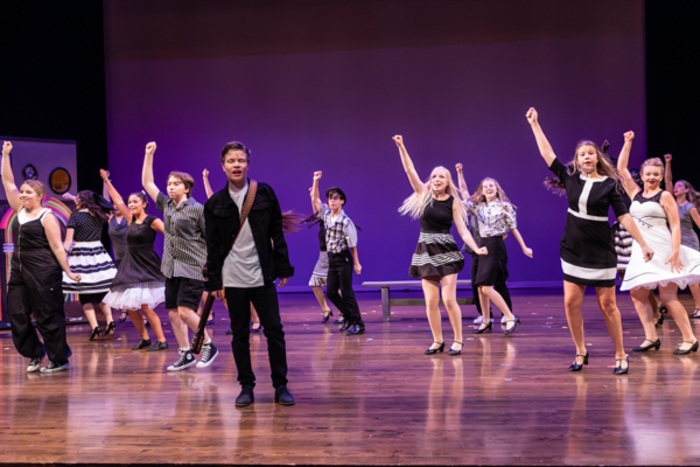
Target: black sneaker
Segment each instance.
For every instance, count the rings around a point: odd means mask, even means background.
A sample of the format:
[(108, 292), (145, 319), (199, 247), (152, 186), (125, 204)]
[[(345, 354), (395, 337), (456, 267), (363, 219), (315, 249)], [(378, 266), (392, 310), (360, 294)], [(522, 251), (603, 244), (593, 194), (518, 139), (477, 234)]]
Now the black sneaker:
[(202, 356), (200, 360), (196, 365), (196, 368), (206, 368), (215, 360), (218, 355), (218, 349), (214, 346), (213, 341), (209, 343), (202, 346)]
[(355, 335), (364, 334), (365, 332), (365, 327), (363, 323), (359, 323), (352, 326), (347, 330), (346, 335)]
[(35, 358), (31, 360), (28, 366), (26, 371), (29, 373), (38, 372), (41, 368), (41, 364), (44, 356), (42, 355), (41, 357)]
[(275, 402), (281, 405), (290, 406), (295, 404), (294, 397), (290, 393), (285, 385), (278, 387), (275, 391)]
[(68, 361), (64, 361), (66, 362), (60, 363), (50, 362), (50, 364), (40, 370), (43, 373), (51, 373), (58, 372), (66, 370), (70, 367), (70, 363)]
[(150, 346), (145, 349), (148, 351), (155, 351), (168, 349), (168, 343), (165, 341), (157, 341)]
[(181, 349), (178, 349), (180, 357), (175, 363), (167, 367), (167, 371), (178, 371), (183, 370), (195, 365), (197, 362), (191, 353), (189, 349), (185, 350)]
[(238, 407), (243, 407), (251, 405), (254, 401), (253, 386), (243, 386), (240, 393), (237, 397), (234, 404)]
[(132, 347), (132, 350), (139, 350), (150, 347), (152, 343), (150, 339), (141, 339), (138, 344)]

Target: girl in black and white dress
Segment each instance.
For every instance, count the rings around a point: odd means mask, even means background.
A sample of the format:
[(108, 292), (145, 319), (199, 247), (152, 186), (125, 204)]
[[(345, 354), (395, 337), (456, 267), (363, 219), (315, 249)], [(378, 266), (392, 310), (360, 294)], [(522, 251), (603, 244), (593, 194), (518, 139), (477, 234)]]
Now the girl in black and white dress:
[(461, 310), (456, 299), (457, 274), (463, 269), (464, 259), (450, 232), (450, 227), (454, 224), (464, 242), (478, 254), (483, 255), (487, 253), (487, 249), (476, 245), (465, 224), (465, 211), (457, 190), (452, 180), (449, 170), (440, 166), (434, 168), (428, 181), (423, 183), (417, 173), (404, 145), (402, 136), (398, 135), (392, 137), (398, 148), (404, 169), (415, 193), (405, 200), (398, 212), (420, 219), (421, 231), (418, 244), (414, 253), (409, 270), (410, 277), (421, 278), (422, 286), (426, 302), (426, 311), (434, 342), (425, 352), (428, 355), (443, 351), (445, 346), (442, 331), (439, 304), (441, 286), (443, 301), (454, 332), (454, 342), (449, 351), (449, 355), (460, 355), (463, 346)]
[(564, 235), (560, 242), (560, 256), (564, 279), (564, 297), (567, 320), (576, 348), (576, 357), (569, 371), (580, 371), (588, 361), (588, 354), (585, 344), (581, 307), (586, 286), (595, 286), (599, 305), (615, 347), (615, 374), (626, 374), (629, 369), (629, 363), (624, 349), (621, 316), (616, 304), (615, 287), (617, 260), (613, 243), (613, 235), (608, 220), (608, 210), (612, 207), (618, 220), (641, 246), (645, 260), (650, 260), (654, 253), (646, 244), (625, 206), (621, 195), (617, 170), (592, 141), (582, 141), (577, 145), (571, 171), (558, 160), (539, 123), (537, 111), (531, 107), (526, 114), (542, 157), (565, 190), (568, 203), (568, 211)]

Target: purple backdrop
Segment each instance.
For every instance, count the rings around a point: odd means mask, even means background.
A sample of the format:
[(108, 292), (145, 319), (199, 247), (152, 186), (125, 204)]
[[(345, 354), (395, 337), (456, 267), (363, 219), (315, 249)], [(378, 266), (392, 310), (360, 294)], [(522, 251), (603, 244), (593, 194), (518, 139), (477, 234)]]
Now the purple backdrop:
[[(234, 28), (220, 39), (232, 42), (230, 52), (206, 35), (214, 27), (207, 21), (191, 21), (185, 31), (177, 27), (187, 12), (162, 10), (151, 24), (156, 11), (134, 8), (134, 1), (106, 1), (108, 107), (110, 168), (116, 186), (124, 193), (140, 188), (140, 171), (145, 143), (156, 140), (155, 177), (162, 190), (171, 169), (185, 170), (195, 177), (194, 197), (205, 201), (200, 172), (207, 167), (215, 191), (224, 186), (225, 178), (219, 164), (220, 150), (228, 140), (241, 140), (252, 150), (250, 177), (273, 185), (284, 209), (310, 214), (308, 191), (314, 170), (323, 170), (322, 189), (337, 184), (348, 194), (347, 213), (361, 228), (358, 248), (364, 273), (355, 280), (404, 280), (419, 231), (418, 222), (399, 215), (396, 209), (411, 191), (391, 136), (402, 133), (420, 176), (426, 178), (435, 165), (445, 165), (454, 173), (454, 163), (462, 162), (471, 189), (485, 176), (496, 177), (518, 208), (519, 229), (534, 252), (534, 260), (522, 255), (514, 239), (509, 239), (511, 284), (548, 285), (562, 281), (557, 250), (566, 215), (565, 200), (546, 191), (541, 183), (549, 173), (538, 152), (524, 114), (529, 106), (537, 106), (543, 127), (559, 157), (570, 161), (577, 139), (611, 140), (611, 155), (619, 151), (625, 130), (636, 130), (635, 151), (638, 161), (645, 148), (644, 60), (642, 4), (635, 1), (585, 3), (539, 15), (536, 8), (554, 5), (551, 1), (529, 2), (535, 9), (494, 15), (494, 4), (504, 7), (515, 2), (469, 2), (470, 15), (464, 18), (463, 41), (449, 19), (444, 22), (453, 33), (447, 40), (433, 23), (434, 35), (420, 28), (420, 16), (430, 14), (413, 1), (402, 19), (421, 33), (392, 43), (388, 34), (352, 49), (353, 37), (346, 37), (337, 45), (325, 43), (322, 37), (298, 46), (298, 37), (290, 32), (294, 47), (286, 47), (284, 30), (270, 39), (271, 46), (261, 52), (238, 44)], [(287, 236), (296, 276), (289, 281), (292, 288), (305, 287), (317, 256), (316, 228)], [(269, 14), (277, 19), (284, 12), (282, 6), (252, 13), (215, 1), (218, 10), (209, 12), (207, 17)], [(192, 39), (188, 47), (166, 47), (175, 30)], [(149, 23), (148, 34), (136, 32), (143, 23)], [(479, 35), (469, 28), (469, 24), (479, 24)]]

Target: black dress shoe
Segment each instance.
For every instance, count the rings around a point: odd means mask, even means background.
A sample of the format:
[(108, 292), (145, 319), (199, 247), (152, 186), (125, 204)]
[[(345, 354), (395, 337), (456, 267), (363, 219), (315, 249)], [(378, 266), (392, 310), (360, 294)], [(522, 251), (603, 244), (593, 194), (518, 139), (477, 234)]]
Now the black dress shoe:
[[(584, 365), (588, 365), (588, 353), (584, 354), (586, 355), (577, 354), (575, 359), (573, 363), (568, 369), (568, 371), (581, 371), (583, 366)], [(583, 360), (581, 364), (578, 364), (576, 361), (578, 357), (583, 357)]]
[(93, 341), (98, 337), (101, 335), (101, 330), (99, 326), (98, 326), (94, 328), (92, 332), (89, 340), (92, 341)]
[[(620, 375), (627, 374), (629, 371), (629, 359), (627, 355), (625, 358), (620, 359), (616, 359), (616, 365), (614, 370), (614, 374), (616, 375)], [(627, 365), (623, 367), (622, 364), (623, 362), (627, 362)]]
[(324, 325), (329, 319), (329, 318), (333, 316), (333, 314), (332, 310), (328, 309), (330, 310), (323, 311), (323, 315), (322, 322)]
[(638, 352), (645, 352), (652, 349), (656, 349), (658, 351), (660, 347), (660, 339), (655, 340), (657, 341), (652, 341), (647, 339), (643, 342), (650, 342), (650, 344), (645, 346), (645, 345), (640, 346), (633, 348), (633, 351)]
[(107, 336), (113, 333), (115, 329), (115, 324), (113, 320), (112, 322), (108, 323), (105, 333), (105, 336)]
[(456, 344), (460, 344), (460, 348), (461, 349), (457, 350), (451, 348), (448, 352), (449, 355), (452, 356), (456, 356), (461, 354), (463, 347), (463, 343), (458, 341), (455, 341)]
[(344, 324), (344, 319), (342, 315), (337, 319), (335, 320), (333, 324)]
[[(699, 341), (696, 340), (692, 346), (693, 347), (687, 348), (689, 349), (681, 350), (680, 348), (674, 351), (673, 353), (677, 355), (685, 355), (690, 353), (691, 352), (696, 352), (698, 349), (699, 345)], [(684, 341), (684, 343), (689, 343), (691, 342)]]
[(294, 397), (290, 393), (285, 385), (278, 387), (275, 391), (275, 402), (281, 405), (288, 406), (294, 405), (295, 403)]
[(350, 327), (346, 333), (346, 335), (355, 335), (364, 334), (365, 332), (365, 327), (363, 323), (359, 323), (354, 325)]
[(235, 406), (239, 407), (243, 407), (251, 405), (254, 401), (253, 386), (246, 385), (242, 387), (240, 394), (237, 397), (235, 401)]
[(431, 355), (435, 354), (439, 352), (441, 353), (443, 352), (445, 347), (445, 343), (443, 341), (442, 343), (434, 342), (434, 344), (438, 344), (440, 346), (437, 348), (429, 348), (425, 351), (425, 355)]
[[(504, 332), (505, 335), (509, 335), (513, 333), (516, 329), (520, 322), (519, 318), (516, 316), (514, 316), (514, 320), (507, 320), (506, 323), (506, 328)], [(515, 323), (511, 326), (510, 327), (510, 323)]]
[(483, 324), (483, 322), (478, 328), (473, 331), (474, 334), (479, 334), (483, 333), (487, 330), (491, 330), (492, 329), (493, 321), (491, 321), (487, 324)]
[(344, 322), (343, 326), (338, 330), (341, 332), (347, 331), (351, 326), (352, 326), (349, 320), (348, 321), (344, 321)]
[(132, 350), (139, 350), (150, 347), (152, 343), (150, 339), (141, 339), (138, 344), (132, 347)]

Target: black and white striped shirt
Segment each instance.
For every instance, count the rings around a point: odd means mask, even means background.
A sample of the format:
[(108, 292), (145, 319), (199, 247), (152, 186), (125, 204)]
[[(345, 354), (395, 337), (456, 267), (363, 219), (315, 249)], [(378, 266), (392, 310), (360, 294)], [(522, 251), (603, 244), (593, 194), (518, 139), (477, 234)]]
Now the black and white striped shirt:
[(346, 214), (342, 210), (338, 217), (334, 219), (331, 210), (327, 207), (322, 205), (319, 211), (318, 216), (323, 222), (326, 227), (326, 248), (328, 252), (338, 254), (347, 249), (357, 247), (357, 231), (355, 225)]
[(163, 193), (159, 192), (156, 205), (158, 210), (163, 212), (163, 218), (165, 234), (161, 271), (167, 278), (180, 277), (198, 280), (204, 280), (201, 269), (206, 262), (206, 246), (204, 238), (205, 226), (203, 212), (204, 206), (193, 198), (186, 199), (178, 208), (172, 199)]

